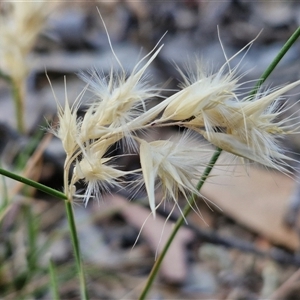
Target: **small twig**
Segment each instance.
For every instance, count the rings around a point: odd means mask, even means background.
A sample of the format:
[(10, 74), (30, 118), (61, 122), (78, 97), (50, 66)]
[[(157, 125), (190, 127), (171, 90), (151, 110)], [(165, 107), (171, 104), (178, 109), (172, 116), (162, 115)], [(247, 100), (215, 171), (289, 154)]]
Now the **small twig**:
[(269, 300), (275, 300), (282, 299), (286, 299), (287, 294), (296, 286), (296, 283), (298, 287), (299, 286), (300, 276), (300, 269), (298, 269), (295, 273), (282, 284), (269, 298)]
[[(43, 138), (36, 149), (33, 154), (28, 160), (25, 167), (23, 173), (22, 171), (22, 176), (29, 178), (31, 177), (33, 169), (41, 158), (42, 156), (53, 136), (52, 134), (48, 133)], [(20, 182), (17, 182), (19, 183), (15, 185), (13, 192), (10, 196), (14, 196), (15, 195), (20, 191), (24, 184)]]
[[(265, 251), (261, 250), (254, 245), (250, 242), (243, 240), (231, 237), (226, 237), (221, 235), (214, 230), (210, 229), (202, 229), (195, 225), (189, 220), (188, 225), (186, 224), (182, 225), (190, 229), (192, 229), (196, 236), (203, 242), (212, 243), (210, 244), (220, 245), (226, 248), (235, 249), (248, 253), (252, 253), (261, 257), (269, 258), (279, 263), (284, 264), (300, 266), (300, 255), (293, 255), (283, 250), (278, 248), (272, 247), (270, 251)], [(157, 212), (161, 215), (166, 217), (168, 216), (169, 220), (175, 222), (181, 215), (173, 213), (171, 216), (169, 212), (158, 207)]]

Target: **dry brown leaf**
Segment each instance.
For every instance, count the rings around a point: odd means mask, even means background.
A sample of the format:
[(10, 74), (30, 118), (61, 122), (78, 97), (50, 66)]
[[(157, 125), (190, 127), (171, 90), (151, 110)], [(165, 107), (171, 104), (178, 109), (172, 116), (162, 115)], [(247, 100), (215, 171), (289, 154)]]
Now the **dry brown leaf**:
[(294, 187), (294, 181), (290, 178), (280, 173), (273, 171), (269, 171), (261, 168), (247, 167), (247, 172), (243, 166), (237, 166), (234, 170), (234, 175), (230, 175), (233, 171), (227, 167), (214, 169), (210, 178), (201, 191), (204, 195), (223, 210), (223, 213), (234, 219), (239, 223), (264, 236), (275, 244), (284, 246), (292, 250), (298, 249), (300, 245), (298, 236), (295, 230), (288, 228), (284, 225), (284, 216), (288, 207), (288, 201)]

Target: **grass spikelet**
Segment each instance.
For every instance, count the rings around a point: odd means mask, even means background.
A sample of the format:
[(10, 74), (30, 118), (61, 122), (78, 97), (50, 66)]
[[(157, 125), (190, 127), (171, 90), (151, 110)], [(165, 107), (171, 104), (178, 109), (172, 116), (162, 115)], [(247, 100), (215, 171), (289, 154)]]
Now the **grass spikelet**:
[(297, 81), (282, 88), (274, 90), (270, 92), (260, 93), (249, 101), (248, 96), (231, 107), (231, 114), (222, 120), (223, 132), (217, 132), (213, 130), (200, 131), (206, 139), (218, 147), (226, 151), (259, 163), (266, 166), (276, 169), (282, 172), (287, 172), (287, 165), (286, 161), (291, 159), (285, 155), (278, 143), (278, 138), (282, 137), (287, 134), (291, 134), (297, 130), (299, 126), (299, 122), (292, 125), (286, 125), (289, 119), (277, 120), (281, 113), (279, 109), (279, 103), (282, 99), (281, 95), (299, 85), (300, 81)]
[(12, 88), (18, 132), (25, 133), (25, 127), (24, 112), (26, 89), (26, 80), (29, 70), (28, 59), (28, 55), (32, 49), (39, 33), (46, 23), (46, 18), (50, 11), (50, 7), (48, 1), (19, 1), (7, 1), (1, 5), (7, 9), (0, 10), (0, 75), (10, 83)]
[[(130, 74), (128, 74), (122, 69), (121, 74), (117, 74), (112, 70), (108, 77), (94, 70), (88, 74), (81, 74), (81, 78), (89, 84), (91, 91), (96, 95), (87, 112), (88, 119), (83, 121), (83, 133), (82, 140), (95, 139), (100, 137), (101, 133), (105, 134), (119, 128), (126, 132), (125, 136), (130, 135), (130, 131), (127, 127), (127, 124), (146, 111), (146, 101), (152, 98), (160, 96), (160, 90), (156, 87), (150, 85), (145, 74), (146, 70), (158, 54), (163, 46), (162, 44), (155, 52), (156, 46), (152, 51), (139, 61)], [(149, 56), (151, 56), (144, 66), (140, 68), (141, 63)]]
[(102, 152), (98, 152), (94, 151), (95, 149), (91, 148), (87, 150), (83, 159), (79, 161), (77, 161), (73, 171), (73, 176), (71, 182), (73, 186), (78, 180), (83, 180), (86, 186), (86, 190), (83, 197), (83, 200), (86, 206), (89, 200), (92, 196), (99, 200), (102, 191), (108, 192), (110, 188), (115, 187), (122, 187), (118, 181), (119, 178), (124, 176), (129, 173), (124, 171), (118, 170), (115, 166), (107, 164), (114, 158), (103, 158)]
[(66, 78), (64, 78), (65, 82), (65, 103), (63, 108), (56, 97), (49, 78), (48, 76), (48, 80), (52, 89), (53, 94), (57, 105), (58, 119), (58, 125), (56, 129), (50, 129), (62, 142), (63, 147), (69, 159), (75, 152), (78, 147), (78, 143), (77, 143), (79, 132), (79, 122), (77, 119), (77, 112), (81, 103), (82, 98), (86, 88), (81, 92), (75, 100), (72, 106), (70, 106), (67, 94)]
[(48, 1), (21, 1), (13, 2), (13, 1), (5, 4), (8, 6), (5, 14), (0, 14), (0, 69), (16, 81), (23, 81), (27, 74), (26, 57), (31, 50), (39, 33), (45, 24), (46, 18), (50, 10)]
[(204, 70), (199, 61), (198, 60), (196, 73), (189, 76), (184, 75), (182, 71), (180, 71), (181, 75), (183, 76), (184, 82), (181, 86), (182, 90), (175, 94), (170, 104), (166, 108), (162, 116), (161, 120), (184, 120), (196, 117), (200, 115), (204, 115), (207, 110), (210, 110), (222, 104), (225, 100), (234, 96), (234, 93), (238, 86), (238, 80), (234, 77), (234, 73), (224, 73), (222, 68), (218, 73), (211, 74)]
[(186, 199), (191, 193), (199, 194), (195, 187), (194, 181), (198, 179), (207, 163), (207, 156), (212, 153), (210, 149), (199, 149), (199, 145), (195, 146), (189, 145), (191, 141), (190, 132), (186, 132), (178, 142), (174, 142), (170, 140), (161, 140), (150, 142), (140, 140), (140, 158), (143, 176), (149, 200), (150, 207), (153, 214), (155, 217), (155, 195), (154, 193), (156, 180), (159, 179), (164, 195), (163, 199), (171, 199), (177, 203), (179, 193), (183, 194)]

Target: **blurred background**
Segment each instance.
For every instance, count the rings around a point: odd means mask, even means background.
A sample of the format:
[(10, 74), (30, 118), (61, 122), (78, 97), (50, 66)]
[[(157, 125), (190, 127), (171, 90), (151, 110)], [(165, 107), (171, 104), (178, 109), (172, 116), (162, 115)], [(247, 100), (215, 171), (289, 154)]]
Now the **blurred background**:
[[(65, 99), (64, 80), (66, 75), (68, 100), (72, 103), (85, 86), (77, 74), (96, 68), (108, 76), (112, 65), (116, 71), (119, 67), (112, 53), (98, 8), (106, 25), (113, 49), (125, 69), (130, 71), (141, 58), (154, 48), (158, 42), (165, 45), (147, 72), (153, 83), (166, 89), (164, 96), (171, 95), (182, 79), (175, 66), (183, 69), (198, 58), (212, 70), (216, 70), (225, 63), (225, 54), (229, 58), (255, 39), (253, 43), (232, 60), (231, 67), (237, 66), (237, 72), (247, 82), (245, 91), (250, 90), (287, 40), (300, 24), (300, 1), (246, 1), (242, 0), (214, 1), (189, 0), (181, 1), (119, 1), (39, 2), (38, 14), (43, 14), (42, 25), (36, 24), (38, 31), (30, 49), (21, 58), (22, 63), (26, 62), (24, 88), (24, 131), (18, 130), (13, 99), (13, 86), (6, 79), (6, 75), (13, 76), (21, 67), (6, 62), (0, 50), (0, 142), (1, 166), (62, 191), (63, 183), (63, 166), (65, 154), (60, 141), (47, 132), (48, 123), (55, 123), (57, 110), (55, 100), (45, 73), (47, 72), (57, 99), (63, 104)], [(217, 168), (212, 179), (202, 189), (204, 198), (198, 201), (201, 216), (195, 212), (190, 213), (186, 226), (181, 230), (163, 264), (160, 274), (148, 299), (299, 299), (300, 289), (299, 223), (298, 174), (294, 171), (290, 177), (258, 166), (241, 167), (237, 165), (228, 177), (228, 169)], [(176, 210), (166, 219), (172, 209), (172, 203), (166, 203), (155, 220), (151, 217), (144, 223), (150, 212), (144, 191), (140, 191), (133, 199), (129, 199), (126, 192), (104, 195), (100, 201), (91, 201), (86, 208), (78, 199), (75, 206), (76, 219), (91, 299), (137, 299), (159, 252), (180, 212)], [(61, 299), (80, 299), (79, 289), (63, 202), (10, 180), (1, 177), (0, 201), (0, 298), (5, 299), (50, 299), (48, 262), (50, 256), (55, 266)], [(0, 1), (0, 48), (11, 49), (22, 41), (33, 40), (28, 32), (18, 34), (18, 21), (29, 2)], [(300, 43), (296, 42), (266, 82), (265, 87), (273, 87), (300, 79)], [(290, 169), (296, 168), (300, 146), (299, 134), (281, 142), (294, 160)], [(181, 135), (179, 128), (166, 128), (147, 133), (149, 140)], [(298, 116), (299, 90), (294, 89), (287, 98), (292, 111)], [(127, 167), (136, 166), (138, 158), (128, 158), (122, 162)], [(87, 91), (83, 98), (89, 100), (92, 95)], [(21, 13), (13, 14), (22, 5)], [(25, 18), (25, 25), (33, 19)]]

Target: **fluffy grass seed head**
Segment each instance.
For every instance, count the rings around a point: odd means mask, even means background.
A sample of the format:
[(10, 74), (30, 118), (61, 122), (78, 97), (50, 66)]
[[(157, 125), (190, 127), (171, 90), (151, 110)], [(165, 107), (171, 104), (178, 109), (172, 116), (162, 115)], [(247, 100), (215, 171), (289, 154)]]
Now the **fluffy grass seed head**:
[[(94, 139), (98, 138), (107, 133), (112, 133), (117, 130), (125, 132), (125, 135), (130, 133), (127, 124), (142, 113), (146, 111), (146, 107), (145, 102), (151, 98), (159, 96), (160, 90), (156, 87), (150, 85), (145, 74), (146, 70), (161, 50), (161, 45), (154, 53), (155, 47), (150, 53), (140, 60), (129, 75), (124, 70), (122, 66), (121, 74), (116, 74), (111, 70), (110, 76), (106, 77), (96, 71), (89, 74), (91, 76), (83, 75), (81, 76), (89, 85), (95, 96), (94, 100), (87, 111), (86, 116), (83, 120), (81, 126), (82, 140)], [(141, 63), (149, 56), (150, 57), (146, 64), (140, 68)]]
[(201, 115), (203, 117), (206, 112), (220, 105), (229, 98), (233, 97), (234, 93), (238, 86), (238, 81), (234, 76), (234, 71), (226, 74), (223, 67), (217, 73), (212, 73), (205, 70), (200, 62), (196, 60), (196, 67), (197, 65), (196, 73), (191, 73), (187, 76), (179, 69), (184, 81), (181, 85), (182, 90), (172, 96), (172, 100), (165, 110), (162, 116), (161, 120), (186, 120), (192, 118), (196, 118)]
[[(123, 138), (128, 138), (134, 142), (133, 131), (138, 129), (143, 129), (143, 125), (149, 121), (145, 103), (149, 98), (159, 96), (160, 89), (150, 86), (145, 74), (146, 70), (161, 50), (162, 46), (157, 49), (157, 45), (151, 52), (139, 61), (130, 74), (126, 73), (111, 47), (113, 53), (121, 68), (121, 75), (116, 75), (112, 69), (109, 77), (101, 76), (95, 71), (92, 76), (82, 75), (82, 77), (87, 83), (86, 90), (89, 86), (95, 96), (94, 100), (90, 103), (84, 118), (77, 118), (77, 113), (84, 91), (81, 94), (71, 107), (66, 96), (64, 109), (59, 103), (56, 98), (58, 112), (59, 124), (58, 129), (53, 132), (62, 140), (67, 157), (65, 165), (64, 187), (66, 191), (76, 197), (75, 184), (80, 180), (84, 182), (87, 187), (83, 197), (86, 205), (91, 196), (99, 197), (101, 191), (108, 191), (110, 187), (114, 186), (121, 187), (122, 181), (121, 177), (136, 171), (122, 171), (109, 163), (115, 158), (109, 158), (103, 157), (111, 146)], [(72, 164), (75, 164), (71, 180), (68, 180), (68, 172)], [(142, 123), (140, 117), (146, 113), (148, 117), (143, 118)], [(139, 118), (138, 122), (134, 121)], [(139, 124), (139, 128), (135, 126)]]
[(54, 92), (49, 78), (48, 78), (57, 105), (58, 119), (58, 124), (56, 129), (51, 129), (51, 132), (59, 138), (62, 142), (63, 147), (69, 159), (71, 157), (79, 146), (78, 143), (80, 128), (80, 123), (77, 118), (77, 112), (81, 103), (82, 98), (86, 89), (85, 87), (75, 100), (71, 108), (69, 102), (67, 94), (66, 78), (65, 81), (65, 102), (64, 107), (60, 104)]
[(156, 181), (159, 180), (163, 190), (164, 195), (163, 199), (171, 199), (177, 204), (179, 192), (183, 194), (186, 199), (190, 193), (200, 194), (195, 187), (195, 181), (199, 180), (206, 163), (208, 162), (208, 157), (211, 153), (211, 150), (203, 149), (199, 149), (199, 145), (195, 146), (189, 145), (190, 134), (185, 134), (178, 143), (170, 140), (160, 140), (151, 142), (147, 142), (143, 140), (140, 141), (140, 160), (142, 168), (143, 178), (148, 196), (151, 210), (154, 216), (156, 208), (155, 199), (155, 191)]
[(12, 78), (14, 81), (18, 82), (23, 81), (27, 74), (27, 63), (25, 58), (31, 50), (39, 33), (44, 26), (45, 22), (50, 10), (48, 1), (12, 1), (8, 3), (5, 3), (7, 10), (0, 12), (0, 69)]
[(266, 166), (274, 168), (286, 173), (286, 164), (285, 160), (289, 160), (289, 157), (285, 155), (278, 143), (278, 138), (296, 131), (299, 126), (299, 122), (291, 125), (287, 125), (289, 119), (278, 120), (283, 111), (278, 110), (279, 104), (282, 100), (281, 95), (299, 85), (300, 81), (297, 81), (286, 86), (268, 93), (258, 93), (253, 99), (245, 98), (231, 107), (231, 114), (226, 117), (222, 122), (223, 126), (223, 132), (217, 132), (213, 130), (201, 132), (208, 141), (226, 151), (259, 163)]
[(109, 162), (115, 158), (109, 157), (107, 158), (103, 157), (103, 151), (97, 151), (97, 147), (90, 146), (92, 147), (87, 146), (83, 154), (83, 158), (79, 161), (77, 159), (76, 164), (73, 170), (73, 176), (71, 182), (73, 186), (78, 180), (83, 180), (86, 186), (86, 190), (83, 197), (83, 200), (86, 206), (89, 200), (92, 196), (99, 200), (102, 191), (108, 191), (112, 187), (121, 187), (119, 179), (120, 178), (128, 174), (129, 172), (119, 170), (113, 165), (109, 165)]

